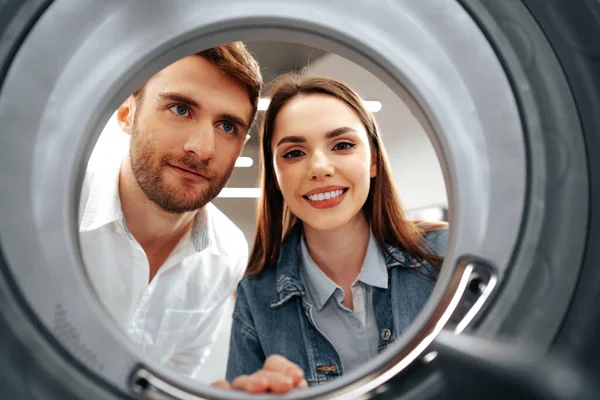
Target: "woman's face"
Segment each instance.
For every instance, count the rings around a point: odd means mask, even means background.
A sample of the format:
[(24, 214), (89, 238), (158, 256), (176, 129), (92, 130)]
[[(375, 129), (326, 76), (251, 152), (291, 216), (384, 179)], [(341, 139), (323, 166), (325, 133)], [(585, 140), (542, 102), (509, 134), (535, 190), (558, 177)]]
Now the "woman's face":
[(318, 230), (330, 230), (338, 228), (348, 223), (360, 213), (369, 193), (370, 179), (376, 175), (376, 163), (372, 158), (367, 133), (358, 116), (343, 102), (331, 96), (319, 94), (297, 96), (284, 105), (275, 120), (273, 138), (271, 144), (273, 152), (273, 163), (278, 186), (290, 211), (305, 223)]

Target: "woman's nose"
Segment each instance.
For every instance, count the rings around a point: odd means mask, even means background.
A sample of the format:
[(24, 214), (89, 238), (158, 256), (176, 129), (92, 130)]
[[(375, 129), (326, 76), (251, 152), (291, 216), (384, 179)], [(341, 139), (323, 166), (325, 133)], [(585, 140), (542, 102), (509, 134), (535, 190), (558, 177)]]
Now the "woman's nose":
[(335, 169), (331, 159), (324, 153), (319, 151), (313, 154), (310, 161), (310, 165), (308, 173), (308, 178), (311, 180), (321, 180), (331, 176), (335, 173)]

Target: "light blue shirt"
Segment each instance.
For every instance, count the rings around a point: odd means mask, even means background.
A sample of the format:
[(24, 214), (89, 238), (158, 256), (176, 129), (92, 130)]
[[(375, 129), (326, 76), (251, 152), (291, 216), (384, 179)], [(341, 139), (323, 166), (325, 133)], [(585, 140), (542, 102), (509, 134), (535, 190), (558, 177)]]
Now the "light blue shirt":
[(374, 236), (371, 231), (367, 250), (360, 273), (351, 287), (353, 302), (353, 311), (342, 304), (345, 294), (342, 288), (333, 282), (315, 263), (310, 255), (303, 236), (301, 242), (301, 249), (303, 264), (301, 276), (307, 290), (308, 299), (313, 304), (312, 317), (317, 327), (328, 339), (334, 346), (341, 358), (343, 371), (346, 373), (363, 364), (378, 354), (379, 332), (373, 306), (373, 287), (388, 289), (388, 274), (384, 255), (380, 249)]

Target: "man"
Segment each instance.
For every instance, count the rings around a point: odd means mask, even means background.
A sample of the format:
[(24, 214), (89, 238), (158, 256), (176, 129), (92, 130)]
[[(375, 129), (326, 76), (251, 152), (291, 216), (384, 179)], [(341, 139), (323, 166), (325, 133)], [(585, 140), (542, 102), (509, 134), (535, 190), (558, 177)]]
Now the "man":
[[(131, 136), (128, 153), (96, 169), (88, 168), (82, 193), (80, 236), (83, 254), (88, 274), (95, 290), (108, 311), (129, 336), (145, 353), (193, 378), (197, 377), (215, 339), (225, 307), (245, 271), (248, 253), (247, 243), (241, 231), (210, 203), (226, 184), (247, 139), (247, 134), (256, 115), (262, 80), (258, 65), (242, 43), (238, 42), (212, 48), (177, 61), (156, 74), (122, 104), (116, 114), (121, 129)], [(282, 393), (292, 388), (305, 386), (300, 369), (282, 358), (272, 358), (258, 374), (233, 380), (232, 388), (254, 392), (271, 390)], [(217, 382), (216, 386), (228, 388), (228, 382)]]

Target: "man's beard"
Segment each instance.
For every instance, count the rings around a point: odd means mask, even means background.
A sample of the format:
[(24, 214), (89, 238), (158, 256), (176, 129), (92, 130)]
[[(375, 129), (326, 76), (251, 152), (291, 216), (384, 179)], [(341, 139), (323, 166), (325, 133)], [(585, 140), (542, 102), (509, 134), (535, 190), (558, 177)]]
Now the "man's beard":
[[(134, 124), (132, 131), (129, 155), (134, 176), (145, 195), (163, 210), (172, 213), (182, 213), (200, 209), (215, 198), (227, 183), (234, 169), (234, 165), (222, 176), (217, 176), (207, 168), (206, 163), (196, 161), (186, 153), (180, 157), (163, 155), (159, 156), (143, 131)], [(208, 187), (203, 189), (197, 188), (198, 184), (182, 184), (177, 186), (173, 183), (166, 183), (162, 172), (163, 168), (169, 168), (168, 165), (185, 167), (203, 176), (208, 183)]]

